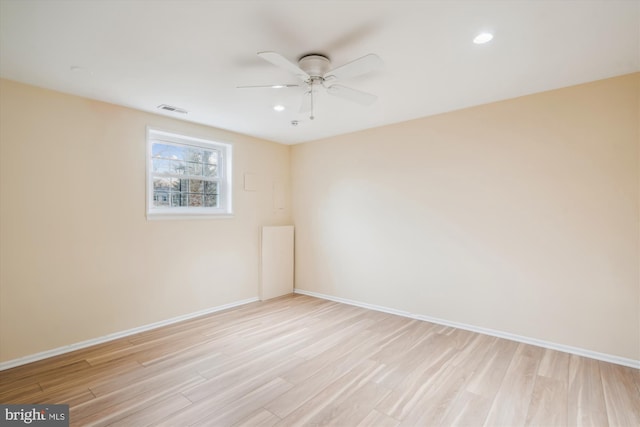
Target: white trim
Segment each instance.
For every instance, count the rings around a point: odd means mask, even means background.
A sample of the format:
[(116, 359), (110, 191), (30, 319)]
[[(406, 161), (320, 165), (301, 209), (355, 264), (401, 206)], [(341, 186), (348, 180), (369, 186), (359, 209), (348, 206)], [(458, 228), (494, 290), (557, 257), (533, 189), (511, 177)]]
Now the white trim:
[(127, 330), (80, 342), (11, 360), (0, 363), (0, 371), (33, 362), (67, 353), (84, 348), (114, 340), (161, 327), (220, 311), (254, 302), (260, 301), (258, 297), (252, 297), (247, 299), (234, 302), (167, 319)]
[(636, 360), (589, 350), (546, 341), (482, 327), (455, 322), (423, 315), (412, 314), (408, 312), (334, 296), (309, 291), (296, 288), (293, 293), (301, 294), (360, 307), (419, 320), (456, 328), (505, 339), (577, 355), (606, 362), (612, 363), (637, 369), (640, 369), (640, 360)]
[(151, 221), (160, 220), (183, 220), (187, 219), (192, 220), (207, 219), (233, 219), (235, 215), (229, 214), (198, 214), (190, 213), (178, 214), (156, 213), (152, 215), (147, 215), (147, 220)]

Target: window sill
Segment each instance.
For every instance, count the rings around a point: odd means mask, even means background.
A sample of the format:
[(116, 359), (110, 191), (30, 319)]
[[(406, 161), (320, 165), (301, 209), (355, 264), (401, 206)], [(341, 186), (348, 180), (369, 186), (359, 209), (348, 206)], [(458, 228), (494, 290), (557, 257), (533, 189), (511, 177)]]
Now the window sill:
[(165, 220), (198, 220), (221, 219), (230, 219), (235, 217), (232, 213), (164, 213), (154, 212), (152, 213), (147, 213), (146, 217), (148, 221)]

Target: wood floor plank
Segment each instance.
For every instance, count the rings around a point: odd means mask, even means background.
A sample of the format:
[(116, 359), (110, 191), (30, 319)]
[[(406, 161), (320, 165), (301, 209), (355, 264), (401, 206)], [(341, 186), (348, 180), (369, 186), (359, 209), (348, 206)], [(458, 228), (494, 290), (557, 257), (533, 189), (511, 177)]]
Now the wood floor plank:
[(209, 379), (233, 372), (257, 361), (269, 361), (277, 358), (278, 355), (284, 355), (293, 354), (297, 360), (302, 358), (295, 356), (295, 351), (305, 344), (305, 339), (300, 334), (291, 334), (276, 342), (266, 343), (262, 345), (258, 345), (253, 349), (241, 353), (235, 352), (225, 354), (226, 360), (215, 364), (206, 369), (198, 370), (201, 375)]
[(142, 409), (158, 400), (177, 394), (190, 387), (204, 382), (204, 378), (198, 375), (173, 374), (169, 372), (161, 376), (141, 382), (132, 384), (119, 391), (93, 399), (84, 403), (70, 408), (70, 418), (76, 425), (107, 425), (114, 422)]
[(363, 421), (374, 409), (378, 402), (384, 398), (391, 391), (380, 384), (371, 381), (373, 376), (365, 377), (351, 388), (350, 393), (345, 393), (337, 399), (330, 405), (327, 406), (314, 417), (310, 420), (309, 424), (316, 425), (353, 426)]
[(138, 410), (112, 423), (108, 424), (109, 427), (113, 427), (150, 426), (162, 421), (168, 416), (192, 404), (193, 403), (180, 394), (173, 394), (165, 398), (155, 401), (150, 401), (148, 405), (141, 405)]
[(97, 354), (108, 353), (117, 349), (132, 346), (126, 339), (119, 339), (76, 350), (72, 352), (33, 362), (28, 364), (28, 373), (25, 373), (24, 366), (20, 366), (2, 371), (0, 378), (0, 385), (9, 383), (13, 379), (17, 379), (32, 378), (51, 371), (74, 363), (83, 361), (92, 354)]
[(348, 341), (353, 334), (366, 329), (375, 322), (368, 319), (363, 319), (350, 325), (346, 325), (337, 332), (313, 342), (296, 352), (296, 355), (306, 359), (310, 359), (332, 347), (342, 345), (347, 341)]
[(531, 354), (535, 354), (538, 358), (541, 352), (542, 354), (537, 375), (541, 375), (561, 381), (568, 381), (569, 369), (569, 354), (550, 349), (544, 349), (528, 345), (525, 347)]
[(305, 360), (294, 355), (287, 355), (283, 352), (281, 357), (273, 360), (272, 364), (265, 363), (265, 360), (257, 360), (253, 363), (248, 365), (240, 366), (213, 377), (209, 378), (201, 384), (182, 393), (193, 402), (196, 402), (207, 398), (211, 396), (234, 388), (240, 385), (254, 382), (257, 378), (261, 378), (265, 380), (271, 380), (280, 377), (281, 373), (285, 371), (290, 367), (295, 366)]
[(450, 347), (458, 350), (451, 360), (451, 363), (458, 366), (465, 366), (472, 360), (480, 354), (485, 354), (487, 348), (491, 346), (496, 342), (497, 338), (489, 336), (477, 334), (469, 339), (464, 346), (460, 346), (459, 342), (451, 337), (452, 334), (442, 333), (439, 335), (449, 342)]
[(640, 392), (635, 385), (633, 378), (634, 374), (634, 369), (602, 362), (598, 362), (600, 370), (608, 420), (610, 425), (615, 426), (635, 426), (640, 425)]
[(161, 363), (145, 366), (140, 365), (139, 369), (123, 371), (117, 376), (102, 378), (87, 383), (94, 394), (99, 397), (116, 392), (122, 389), (124, 384), (129, 385), (143, 382), (161, 377), (165, 374), (170, 373), (177, 375), (187, 375), (197, 374), (227, 360), (226, 356), (220, 353), (209, 351), (201, 353), (191, 353), (191, 358), (184, 359), (182, 353), (178, 352), (176, 359), (168, 358)]
[(573, 355), (570, 355), (570, 360), (568, 372), (569, 376), (568, 403), (568, 424), (572, 426), (603, 426), (608, 424), (607, 413), (602, 382), (600, 373), (600, 369), (598, 361)]
[(399, 421), (379, 412), (374, 409), (355, 427), (397, 427), (400, 423)]
[(280, 396), (278, 396), (264, 407), (281, 418), (285, 418), (297, 409), (313, 398), (323, 390), (338, 381), (362, 363), (362, 358), (359, 356), (345, 355), (334, 364), (318, 372), (301, 383), (296, 385), (290, 390)]
[[(460, 329), (452, 328), (447, 328), (440, 334), (447, 336), (450, 340), (452, 345), (456, 348), (461, 350), (469, 347), (469, 343), (479, 337), (479, 335), (475, 333), (468, 331)], [(430, 324), (433, 329), (434, 325)]]
[(526, 344), (518, 344), (518, 347), (510, 363), (501, 385), (493, 401), (492, 406), (483, 425), (488, 426), (513, 426), (524, 425), (532, 395), (536, 375), (540, 361), (537, 357), (533, 357), (526, 355)]
[[(432, 349), (435, 338), (433, 334), (425, 331), (420, 331), (420, 334), (415, 337), (415, 344), (407, 349), (403, 352), (398, 352), (395, 357), (388, 359), (384, 364), (384, 368), (377, 377), (375, 381), (384, 385), (390, 389), (394, 389), (408, 377), (414, 375), (414, 371), (424, 360), (424, 354), (428, 354)], [(373, 354), (372, 358), (377, 360), (377, 355)]]
[(45, 393), (33, 399), (30, 403), (37, 404), (66, 404), (71, 407), (75, 407), (96, 398), (96, 396), (88, 389), (79, 387), (67, 390), (66, 389), (57, 391), (54, 393)]
[(377, 406), (378, 410), (388, 416), (398, 420), (404, 419), (409, 411), (413, 409), (432, 386), (439, 373), (444, 366), (450, 362), (451, 357), (455, 354), (457, 350), (453, 348), (448, 340), (443, 340), (440, 334), (434, 334), (429, 341), (431, 345), (430, 352), (433, 352), (433, 357), (426, 358), (417, 366), (413, 370), (411, 374), (405, 377), (403, 381), (394, 388), (391, 391)]
[(421, 322), (411, 323), (411, 327), (406, 328), (399, 334), (394, 337), (386, 346), (382, 347), (370, 357), (373, 360), (379, 361), (380, 363), (393, 364), (406, 352), (413, 348), (431, 335), (431, 324)]
[(233, 427), (271, 427), (278, 423), (281, 419), (272, 413), (262, 408), (260, 408), (247, 416), (243, 419), (233, 425)]
[(533, 390), (525, 424), (527, 426), (562, 426), (567, 425), (567, 419), (568, 415), (567, 406), (567, 385), (565, 381), (555, 379), (544, 376), (537, 375), (535, 379), (534, 389)]
[(310, 377), (323, 370), (328, 370), (337, 364), (348, 364), (355, 359), (361, 357), (365, 357), (372, 352), (379, 337), (376, 333), (369, 331), (363, 331), (352, 336), (349, 345), (338, 346), (334, 346), (313, 358), (305, 360), (302, 364), (293, 367), (286, 372), (282, 374), (282, 378), (295, 385), (301, 384)]
[(42, 394), (42, 389), (38, 383), (30, 381), (23, 385), (11, 387), (0, 393), (0, 402), (7, 404), (28, 403), (36, 396)]
[[(370, 328), (372, 330), (382, 335), (390, 335), (395, 334), (407, 328), (420, 322), (415, 319), (392, 315), (387, 313), (383, 313), (385, 316), (378, 322)], [(431, 325), (432, 328), (435, 328), (435, 325)]]
[(463, 371), (457, 366), (452, 363), (445, 363), (434, 375), (427, 390), (411, 409), (399, 419), (401, 421), (400, 425), (407, 427), (433, 425), (441, 425), (440, 421), (461, 390), (462, 390), (470, 372), (473, 368)]
[[(401, 419), (401, 425), (423, 425), (427, 423), (439, 424), (444, 419), (452, 419), (448, 412), (457, 400), (463, 408), (467, 408), (465, 417), (471, 415), (482, 399), (478, 399), (463, 392), (473, 383), (476, 376), (482, 373), (483, 364), (495, 359), (508, 364), (514, 347), (513, 343), (506, 345), (498, 338), (477, 335), (470, 340), (463, 335), (466, 346), (462, 345), (459, 339), (449, 340), (449, 345), (456, 351), (452, 356), (450, 362), (437, 374), (433, 381), (433, 388), (424, 395), (414, 409)], [(490, 407), (490, 401), (482, 419), (475, 420), (475, 424), (481, 425)], [(497, 357), (501, 354), (501, 350), (506, 353), (508, 357)], [(444, 333), (444, 337), (448, 340), (451, 335)], [(499, 376), (503, 376), (502, 371)]]
[(192, 404), (184, 410), (174, 414), (162, 422), (166, 425), (212, 426), (219, 425), (232, 425), (257, 409), (262, 407), (275, 396), (280, 395), (290, 389), (293, 386), (280, 378), (276, 378), (268, 382), (258, 386), (247, 390), (236, 398), (225, 400), (223, 404), (216, 396), (212, 396), (211, 400), (206, 399), (196, 404)]
[(640, 424), (640, 371), (551, 350), (449, 327), (301, 295), (291, 295), (221, 311), (0, 372), (0, 403), (69, 403), (72, 426), (228, 426), (286, 425), (381, 426), (483, 425), (487, 426), (558, 425), (624, 426)]
[(114, 360), (99, 366), (88, 365), (85, 367), (65, 374), (56, 370), (52, 371), (50, 375), (43, 375), (38, 381), (44, 392), (53, 391), (61, 388), (80, 387), (94, 384), (112, 377), (114, 370), (121, 374), (142, 369), (142, 366), (137, 362), (133, 360), (120, 361)]
[(491, 406), (491, 399), (468, 391), (469, 390), (463, 389), (460, 392), (448, 407), (443, 416), (439, 422), (440, 425), (449, 426), (458, 426), (483, 425), (484, 422)]
[(492, 346), (492, 350), (485, 357), (471, 376), (466, 386), (466, 390), (476, 395), (483, 396), (488, 399), (493, 400), (503, 382), (503, 379), (510, 364), (519, 345), (515, 342), (502, 339), (497, 339)]
[[(355, 366), (344, 375), (331, 382), (327, 387), (317, 387), (318, 393), (285, 416), (275, 412), (279, 409), (277, 406), (269, 405), (265, 407), (283, 418), (281, 422), (275, 425), (281, 426), (313, 424), (312, 420), (317, 417), (322, 419), (325, 415), (325, 411), (332, 409), (336, 401), (351, 395), (364, 383), (371, 380), (382, 367), (380, 363), (369, 360), (364, 360)], [(275, 407), (275, 411), (270, 409)]]
[(44, 390), (50, 382), (58, 381), (60, 377), (72, 376), (76, 373), (82, 374), (92, 367), (86, 360), (73, 360), (65, 364), (56, 364), (55, 370), (43, 370), (39, 368), (34, 372), (30, 372), (23, 377), (14, 377), (11, 371), (7, 379), (2, 373), (2, 381), (0, 384), (0, 393), (4, 393), (13, 390), (17, 388), (31, 385), (37, 382)]
[(123, 348), (112, 352), (100, 354), (86, 359), (88, 363), (94, 366), (98, 366), (103, 363), (111, 363), (116, 360), (129, 361), (135, 361), (140, 363), (166, 353), (167, 347), (180, 348), (187, 348), (198, 345), (207, 340), (201, 335), (192, 335), (190, 334), (186, 336), (174, 335), (167, 336), (163, 339), (158, 339), (133, 346)]

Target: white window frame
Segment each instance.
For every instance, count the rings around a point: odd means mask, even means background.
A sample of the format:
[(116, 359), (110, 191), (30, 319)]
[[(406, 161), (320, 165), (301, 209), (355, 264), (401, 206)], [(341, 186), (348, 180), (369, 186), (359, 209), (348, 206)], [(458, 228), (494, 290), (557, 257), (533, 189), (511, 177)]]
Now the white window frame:
[[(232, 202), (232, 143), (214, 141), (172, 133), (148, 127), (147, 132), (146, 167), (146, 215), (148, 220), (163, 219), (196, 219), (229, 218), (233, 217)], [(152, 147), (154, 142), (180, 146), (190, 146), (201, 148), (217, 150), (220, 154), (218, 161), (218, 207), (154, 207), (153, 200), (154, 193), (153, 182), (153, 170)]]

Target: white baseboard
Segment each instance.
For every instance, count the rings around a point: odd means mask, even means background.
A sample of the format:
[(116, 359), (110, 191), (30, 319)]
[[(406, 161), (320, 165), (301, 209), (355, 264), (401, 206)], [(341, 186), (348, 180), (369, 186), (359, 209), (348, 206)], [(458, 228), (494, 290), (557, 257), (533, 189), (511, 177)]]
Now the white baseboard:
[(423, 315), (418, 315), (403, 311), (381, 306), (361, 302), (300, 289), (295, 288), (294, 291), (296, 293), (333, 301), (364, 308), (410, 318), (429, 322), (497, 337), (572, 354), (629, 367), (637, 369), (640, 369), (640, 360), (636, 360), (565, 345), (523, 336), (501, 331), (455, 322)]
[(70, 352), (80, 349), (114, 340), (146, 331), (198, 317), (220, 311), (258, 301), (260, 300), (256, 297), (251, 298), (222, 305), (183, 315), (138, 327), (92, 339), (64, 346), (0, 363), (0, 371), (44, 359)]

